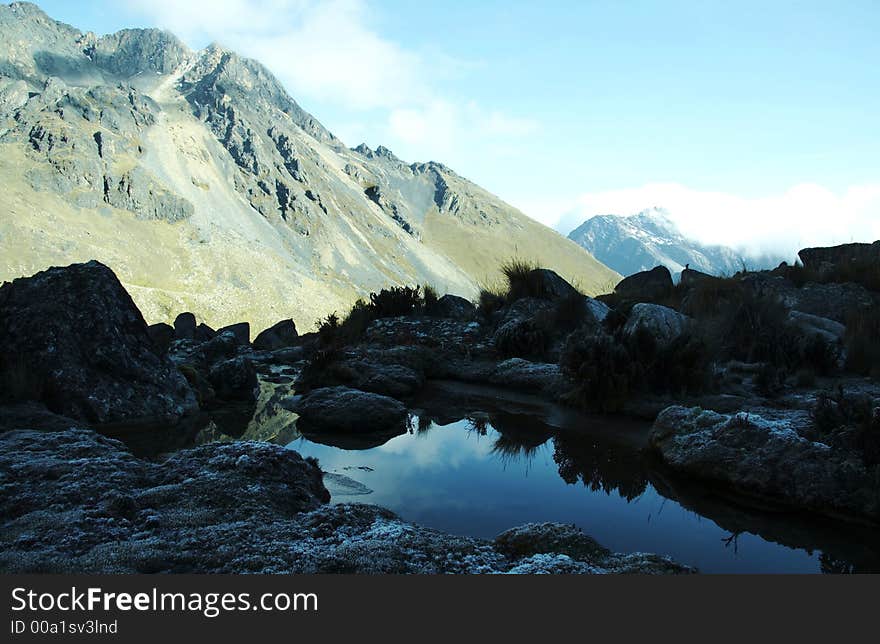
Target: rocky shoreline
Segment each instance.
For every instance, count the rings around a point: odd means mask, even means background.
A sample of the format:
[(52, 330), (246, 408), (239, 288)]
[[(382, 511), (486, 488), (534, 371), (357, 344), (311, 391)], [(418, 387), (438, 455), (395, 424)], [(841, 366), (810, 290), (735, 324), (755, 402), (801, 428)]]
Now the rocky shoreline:
[(688, 573), (694, 570), (654, 554), (613, 554), (574, 527), (558, 524), (531, 524), (504, 533), (493, 541), (453, 536), (411, 524), (379, 506), (356, 504), (327, 505), (330, 496), (321, 480), (320, 468), (291, 450), (259, 442), (217, 443), (181, 451), (160, 465), (134, 458), (121, 443), (89, 430), (71, 429), (59, 432), (10, 431), (0, 435), (0, 462), (3, 522), (0, 567), (4, 572), (173, 573), (462, 573), (629, 573), (652, 574)]
[[(498, 387), (575, 408), (656, 419), (646, 446), (668, 474), (727, 490), (756, 504), (773, 504), (813, 515), (876, 526), (880, 523), (880, 391), (872, 349), (879, 296), (872, 283), (853, 282), (849, 256), (871, 252), (860, 247), (805, 253), (823, 262), (720, 279), (687, 270), (677, 286), (664, 268), (628, 277), (609, 296), (588, 299), (551, 271), (522, 265), (510, 267), (506, 291), (482, 294), (479, 304), (418, 289), (392, 288), (360, 303), (343, 319), (329, 315), (314, 333), (299, 334), (290, 319), (278, 323), (252, 340), (247, 323), (213, 330), (186, 312), (171, 325), (148, 325), (110, 269), (96, 262), (53, 269), (0, 286), (0, 487), (3, 491), (1, 568), (5, 571), (180, 572), (690, 572), (662, 556), (613, 554), (570, 527), (549, 524), (518, 527), (491, 541), (452, 536), (408, 523), (380, 507), (352, 504), (329, 506), (319, 467), (290, 450), (246, 440), (216, 424), (214, 437), (195, 447), (183, 428), (193, 413), (239, 405), (253, 413), (258, 400), (291, 417), (300, 432), (317, 442), (356, 448), (378, 445), (407, 430), (409, 401), (438, 379)], [(137, 459), (123, 444), (100, 435), (108, 423), (152, 422), (182, 434), (173, 453), (154, 460)]]

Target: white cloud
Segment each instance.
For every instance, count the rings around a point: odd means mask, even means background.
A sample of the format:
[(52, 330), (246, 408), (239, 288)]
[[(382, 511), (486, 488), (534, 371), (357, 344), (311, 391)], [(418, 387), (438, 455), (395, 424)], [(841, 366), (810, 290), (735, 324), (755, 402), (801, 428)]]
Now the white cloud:
[[(451, 100), (434, 82), (479, 67), (479, 63), (459, 61), (439, 51), (426, 55), (403, 47), (379, 34), (371, 23), (371, 13), (365, 0), (158, 0), (128, 0), (128, 6), (198, 46), (216, 40), (223, 45), (262, 62), (280, 79), (294, 98), (325, 102), (351, 113), (374, 111), (373, 118), (383, 125), (371, 128), (374, 134), (392, 137), (391, 141), (372, 141), (372, 145), (402, 143), (410, 150), (418, 150), (419, 157), (442, 160), (442, 155), (474, 144), (473, 137), (495, 138), (524, 136), (536, 130), (537, 123), (476, 105), (472, 102)], [(356, 133), (364, 128), (343, 126)], [(360, 121), (355, 115), (348, 123)], [(351, 146), (361, 141), (347, 141)]]
[(676, 183), (650, 183), (637, 188), (583, 194), (572, 200), (541, 205), (533, 204), (538, 217), (565, 235), (589, 217), (599, 214), (631, 215), (647, 208), (661, 207), (666, 209), (685, 234), (703, 242), (723, 244), (756, 252), (774, 252), (793, 256), (796, 251), (805, 246), (880, 240), (880, 183), (854, 186), (837, 193), (820, 185), (804, 183), (792, 187), (780, 194), (757, 198), (747, 198), (727, 193), (695, 190)]

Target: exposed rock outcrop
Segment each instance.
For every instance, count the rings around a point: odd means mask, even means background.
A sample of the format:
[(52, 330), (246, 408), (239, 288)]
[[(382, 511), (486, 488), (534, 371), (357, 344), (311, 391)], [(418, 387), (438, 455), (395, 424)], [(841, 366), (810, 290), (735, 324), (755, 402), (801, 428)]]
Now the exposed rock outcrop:
[(178, 417), (194, 409), (197, 404), (192, 391), (172, 363), (159, 354), (142, 316), (112, 271), (95, 261), (45, 271), (28, 278), (21, 278), (0, 287), (0, 377), (7, 385), (6, 394), (14, 399), (42, 401), (54, 412), (90, 422), (99, 423), (149, 417)]
[(873, 243), (852, 243), (829, 247), (817, 247), (802, 249), (798, 254), (805, 268), (821, 271), (826, 270), (836, 270), (868, 265), (880, 265), (880, 240)]
[(341, 386), (317, 389), (304, 396), (295, 396), (284, 401), (284, 406), (300, 415), (305, 426), (310, 429), (335, 433), (369, 433), (396, 430), (403, 427), (407, 414), (406, 406), (390, 397)]
[(619, 282), (615, 288), (615, 292), (624, 298), (638, 302), (656, 302), (668, 296), (672, 291), (674, 285), (670, 271), (664, 266), (658, 266), (650, 270), (633, 274)]
[(648, 332), (657, 342), (661, 346), (667, 346), (680, 337), (688, 328), (689, 318), (670, 308), (656, 304), (644, 303), (637, 303), (631, 310), (629, 318), (624, 328), (624, 334), (631, 337), (641, 328)]
[(880, 471), (877, 466), (868, 467), (855, 452), (832, 448), (827, 444), (811, 440), (802, 435), (810, 422), (807, 411), (789, 410), (725, 415), (702, 409), (674, 406), (663, 411), (657, 418), (651, 436), (651, 443), (669, 467), (681, 473), (725, 486), (738, 493), (823, 514), (880, 522)]
[(284, 348), (293, 346), (298, 341), (298, 335), (295, 323), (289, 319), (280, 321), (271, 327), (266, 329), (257, 335), (253, 343), (254, 349), (273, 351)]

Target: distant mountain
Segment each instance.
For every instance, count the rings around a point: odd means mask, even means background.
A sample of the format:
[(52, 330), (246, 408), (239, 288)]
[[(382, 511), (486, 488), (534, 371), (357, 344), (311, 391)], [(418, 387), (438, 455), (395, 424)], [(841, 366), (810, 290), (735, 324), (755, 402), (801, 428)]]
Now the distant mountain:
[(31, 3), (0, 5), (0, 253), (0, 281), (36, 272), (49, 266), (97, 259), (113, 268), (150, 322), (169, 321), (180, 311), (191, 310), (213, 327), (248, 319), (258, 330), (286, 316), (308, 331), (319, 317), (347, 310), (356, 298), (391, 284), (432, 284), (436, 289), (474, 298), (480, 285), (495, 283), (502, 263), (516, 256), (552, 268), (591, 295), (603, 290), (618, 277), (575, 244), (439, 163), (404, 163), (385, 148), (348, 147), (296, 103), (265, 67), (216, 45), (194, 52), (171, 33), (153, 29), (129, 29), (100, 37), (57, 22)]
[(675, 276), (687, 265), (696, 270), (715, 275), (732, 275), (746, 266), (750, 269), (774, 268), (782, 261), (781, 257), (762, 256), (758, 257), (744, 256), (731, 248), (718, 245), (706, 245), (685, 237), (663, 209), (653, 208), (631, 216), (603, 215), (592, 217), (569, 234), (569, 238), (584, 248), (600, 261), (614, 270), (625, 276), (660, 265), (666, 266)]

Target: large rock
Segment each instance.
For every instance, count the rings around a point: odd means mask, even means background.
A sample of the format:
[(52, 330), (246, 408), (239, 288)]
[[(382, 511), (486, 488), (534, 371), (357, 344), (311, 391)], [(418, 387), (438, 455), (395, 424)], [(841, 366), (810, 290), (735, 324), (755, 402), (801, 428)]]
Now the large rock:
[(284, 401), (284, 406), (300, 415), (304, 425), (309, 429), (334, 433), (361, 433), (382, 432), (403, 427), (407, 414), (406, 407), (395, 399), (382, 395), (341, 386), (319, 388), (304, 396), (294, 396)]
[(294, 321), (290, 318), (279, 322), (258, 334), (253, 343), (254, 348), (258, 350), (263, 350), (272, 351), (293, 346), (298, 341), (298, 335)]
[(666, 346), (670, 344), (682, 335), (688, 328), (689, 318), (670, 308), (655, 304), (645, 303), (637, 303), (631, 310), (630, 315), (624, 328), (624, 335), (633, 336), (639, 328), (646, 330), (653, 336), (659, 345)]
[(57, 432), (15, 431), (0, 435), (0, 573), (403, 573), (672, 573), (693, 571), (654, 554), (613, 555), (574, 528), (552, 524), (525, 526), (494, 542), (450, 535), (406, 522), (380, 506), (355, 504), (323, 505), (330, 499), (316, 463), (282, 447), (256, 442), (215, 443), (180, 452), (161, 464), (136, 459), (118, 442), (82, 429)]
[(536, 289), (544, 297), (550, 299), (580, 295), (579, 291), (560, 276), (552, 270), (544, 268), (536, 268), (531, 271), (530, 276), (530, 280), (534, 281), (540, 287)]
[(148, 331), (156, 347), (161, 355), (165, 355), (175, 339), (175, 329), (170, 325), (163, 323), (158, 323), (149, 326)]
[(196, 332), (197, 327), (195, 315), (190, 312), (180, 313), (175, 319), (174, 324), (175, 339), (182, 340), (193, 340)]
[(703, 272), (686, 267), (686, 268), (682, 270), (679, 283), (683, 288), (688, 289), (692, 288), (702, 283), (708, 283), (718, 279), (718, 278)]
[(208, 374), (208, 379), (217, 397), (222, 400), (256, 401), (259, 394), (259, 384), (256, 369), (252, 361), (245, 357), (239, 356), (234, 358), (220, 362), (212, 366)]
[(625, 278), (614, 287), (617, 294), (630, 300), (641, 302), (655, 302), (663, 299), (672, 292), (674, 286), (670, 270), (664, 266), (658, 266), (648, 271), (643, 271)]
[(519, 390), (552, 394), (559, 393), (565, 381), (560, 368), (558, 364), (532, 362), (518, 358), (512, 358), (501, 362), (493, 369), (488, 378), (488, 382), (492, 384)]
[(867, 467), (856, 453), (832, 448), (826, 444), (809, 440), (800, 433), (811, 422), (807, 411), (794, 411), (748, 413), (725, 415), (701, 409), (674, 406), (666, 409), (657, 417), (650, 438), (651, 444), (669, 467), (685, 475), (723, 485), (740, 494), (833, 516), (841, 516), (880, 521), (880, 472), (877, 467)]
[(197, 407), (194, 394), (174, 365), (158, 353), (142, 316), (112, 271), (102, 264), (93, 261), (44, 271), (28, 278), (21, 278), (0, 287), (0, 375), (7, 397), (43, 401), (51, 411), (78, 419), (99, 423), (146, 418), (172, 418), (181, 416)]
[(834, 320), (797, 311), (789, 311), (789, 322), (803, 334), (807, 337), (819, 336), (826, 342), (832, 344), (837, 344), (843, 341), (846, 331), (846, 327), (842, 324)]
[(440, 298), (433, 304), (428, 312), (430, 315), (441, 318), (448, 318), (463, 321), (470, 321), (476, 316), (476, 308), (474, 304), (468, 300), (462, 297), (450, 294), (446, 294)]
[(605, 303), (595, 299), (585, 296), (585, 305), (588, 312), (599, 322), (603, 322), (611, 311), (610, 307)]
[(232, 333), (235, 337), (239, 344), (246, 345), (250, 343), (250, 326), (248, 322), (240, 322), (223, 327), (217, 330), (217, 336), (226, 333)]
[(783, 277), (766, 273), (749, 273), (741, 278), (740, 283), (758, 297), (774, 297), (779, 299), (787, 308), (805, 313), (830, 319), (845, 324), (854, 312), (864, 311), (880, 305), (880, 296), (872, 293), (860, 284), (850, 283), (808, 283), (799, 288)]
[(798, 254), (805, 268), (818, 270), (829, 269), (837, 269), (848, 266), (859, 265), (880, 265), (880, 240), (873, 243), (852, 243), (829, 247), (818, 247), (802, 249)]

